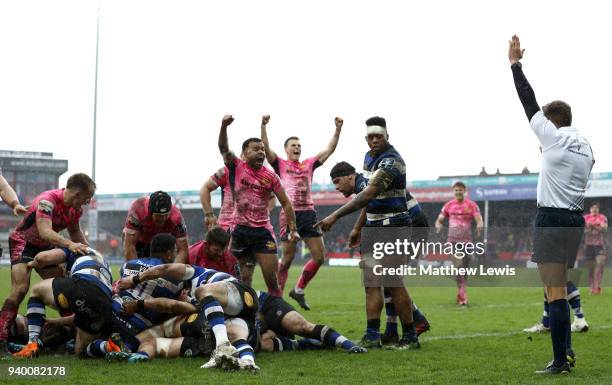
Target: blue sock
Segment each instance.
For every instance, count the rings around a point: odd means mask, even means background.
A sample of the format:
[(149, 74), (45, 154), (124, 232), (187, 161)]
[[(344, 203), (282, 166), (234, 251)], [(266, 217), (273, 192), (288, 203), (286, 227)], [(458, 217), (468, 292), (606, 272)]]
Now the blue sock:
[(41, 299), (37, 297), (30, 297), (27, 306), (27, 312), (26, 317), (28, 321), (28, 325), (29, 343), (37, 342), (39, 337), (46, 318), (45, 306)]
[(84, 357), (96, 358), (105, 357), (106, 353), (107, 353), (106, 348), (106, 341), (99, 339), (97, 339), (92, 342), (88, 344), (84, 351)]
[(581, 302), (580, 293), (578, 289), (572, 281), (567, 281), (567, 299), (573, 311), (576, 318), (585, 318), (581, 307)]
[(273, 339), (273, 350), (276, 351), (291, 351), (296, 350), (300, 348), (299, 343), (289, 338), (280, 335)]
[(322, 325), (317, 325), (316, 329), (320, 327), (321, 329), (320, 333), (322, 336), (321, 341), (328, 346), (333, 347), (340, 347), (348, 351), (356, 345), (351, 341), (336, 331), (332, 328), (328, 326)]
[(225, 325), (225, 319), (223, 310), (219, 302), (212, 296), (205, 296), (202, 301), (202, 306), (201, 310), (208, 321), (215, 336), (216, 342), (216, 347), (224, 343), (228, 342), (227, 329)]
[(239, 354), (239, 358), (248, 360), (254, 362), (254, 351), (252, 347), (248, 344), (246, 340), (242, 339), (241, 339), (232, 343), (232, 344), (237, 350)]
[(297, 350), (318, 350), (324, 348), (323, 344), (319, 341), (315, 339), (311, 338), (304, 338), (297, 341), (296, 340), (297, 346)]
[(380, 319), (369, 319), (368, 321), (367, 319), (366, 339), (371, 340), (378, 340), (380, 337)]
[(414, 322), (425, 322), (426, 320), (425, 314), (421, 312), (419, 308), (417, 308), (415, 304), (413, 304), (414, 308), (413, 313), (413, 318)]
[(384, 301), (385, 301), (386, 324), (385, 331), (385, 335), (392, 335), (398, 333), (397, 320), (398, 314), (392, 301), (390, 294), (385, 291)]
[(550, 303), (550, 328), (554, 357), (554, 365), (558, 367), (564, 364), (567, 360), (567, 341), (568, 333), (571, 332), (570, 316), (569, 311), (569, 305), (566, 299), (560, 299)]
[(415, 340), (416, 336), (415, 327), (414, 328), (414, 323), (410, 324), (402, 324), (403, 335), (402, 336), (403, 339), (407, 339), (411, 341)]

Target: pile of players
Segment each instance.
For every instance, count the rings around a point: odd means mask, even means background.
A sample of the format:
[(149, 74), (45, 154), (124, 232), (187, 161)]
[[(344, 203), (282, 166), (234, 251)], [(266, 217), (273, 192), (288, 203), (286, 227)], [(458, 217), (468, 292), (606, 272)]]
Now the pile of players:
[[(124, 229), (125, 261), (116, 282), (104, 256), (90, 247), (78, 224), (82, 209), (94, 196), (97, 184), (85, 174), (71, 175), (65, 188), (42, 192), (27, 209), (17, 203), (14, 208), (25, 216), (10, 236), (12, 287), (0, 313), (0, 349), (14, 351), (13, 357), (28, 358), (59, 347), (85, 357), (105, 357), (112, 360), (146, 361), (156, 357), (201, 356), (210, 358), (202, 367), (258, 371), (254, 358), (256, 350), (277, 351), (339, 347), (351, 353), (360, 353), (387, 344), (401, 349), (420, 347), (418, 335), (430, 328), (428, 322), (412, 301), (405, 287), (366, 287), (367, 330), (360, 344), (355, 344), (329, 326), (309, 322), (281, 297), (299, 240), (303, 240), (312, 254), (290, 295), (304, 310), (310, 310), (303, 291), (324, 262), (325, 249), (320, 228), (326, 232), (338, 218), (353, 211), (363, 210), (351, 236), (351, 244), (358, 245), (360, 226), (420, 226), (426, 231), (414, 232), (426, 237), (427, 222), (416, 201), (406, 194), (405, 166), (401, 157), (389, 142), (384, 118), (375, 117), (368, 120), (366, 138), (370, 148), (365, 158), (368, 177), (358, 173), (347, 162), (341, 162), (332, 169), (333, 183), (352, 187), (345, 191), (338, 187), (345, 195), (359, 194), (351, 204), (318, 223), (310, 194), (313, 172), (331, 156), (337, 146), (343, 121), (335, 118), (335, 132), (327, 147), (315, 156), (302, 161), (299, 137), (289, 137), (285, 143), (286, 160), (269, 148), (266, 129), (270, 116), (262, 117), (261, 137), (245, 140), (239, 157), (228, 149), (227, 129), (234, 117), (224, 116), (218, 142), (225, 166), (202, 185), (201, 195), (207, 229), (205, 240), (189, 246), (184, 218), (167, 193), (159, 191), (135, 201), (129, 210)], [(278, 263), (275, 235), (269, 220), (274, 196), (282, 207), (280, 220), (283, 257)], [(259, 264), (268, 290), (257, 292), (251, 287), (254, 264)], [(222, 187), (222, 205), (218, 219), (212, 211), (210, 193), (218, 187)], [(386, 301), (387, 331), (380, 335), (380, 314)], [(26, 316), (17, 317), (17, 309), (29, 291)], [(35, 270), (44, 280), (30, 288), (31, 270)], [(46, 319), (46, 307), (56, 308), (61, 318)], [(398, 316), (402, 326), (402, 337), (398, 332)], [(263, 165), (266, 158), (274, 171)]]

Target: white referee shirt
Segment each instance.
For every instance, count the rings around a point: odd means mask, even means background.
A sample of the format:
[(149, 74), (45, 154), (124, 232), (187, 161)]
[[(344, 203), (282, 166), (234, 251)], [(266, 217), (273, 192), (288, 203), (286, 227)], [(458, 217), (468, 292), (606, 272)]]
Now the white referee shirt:
[(542, 160), (537, 189), (537, 201), (538, 207), (548, 207), (566, 209), (573, 211), (583, 211), (585, 193), (589, 176), (595, 161), (591, 147), (586, 139), (582, 137), (574, 127), (562, 127), (557, 129), (555, 125), (545, 117), (542, 111), (538, 111), (531, 119), (530, 126), (538, 138), (542, 148)]

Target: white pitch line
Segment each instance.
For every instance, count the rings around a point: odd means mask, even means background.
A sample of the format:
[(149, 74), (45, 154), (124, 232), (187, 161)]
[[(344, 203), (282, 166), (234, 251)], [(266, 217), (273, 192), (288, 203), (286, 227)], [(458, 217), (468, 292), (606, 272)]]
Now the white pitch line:
[[(464, 334), (460, 335), (438, 336), (434, 336), (430, 337), (424, 336), (420, 338), (424, 341), (443, 340), (463, 339), (483, 337), (505, 337), (522, 334), (526, 336), (537, 334), (545, 334), (543, 333), (528, 333), (521, 331), (514, 331), (510, 332), (498, 332), (484, 333)], [(612, 325), (603, 325), (599, 326), (589, 327), (589, 330), (599, 330), (612, 329)]]

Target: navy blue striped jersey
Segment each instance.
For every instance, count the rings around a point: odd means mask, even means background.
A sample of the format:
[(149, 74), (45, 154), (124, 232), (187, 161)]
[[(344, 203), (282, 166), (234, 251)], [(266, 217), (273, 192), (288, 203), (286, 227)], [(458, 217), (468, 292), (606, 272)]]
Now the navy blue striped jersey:
[[(408, 209), (408, 213), (411, 219), (413, 219), (423, 211), (419, 204), (417, 200), (413, 197), (409, 191), (406, 191), (406, 204)], [(354, 194), (358, 194), (366, 188), (368, 184), (369, 180), (362, 175), (364, 174), (359, 173), (356, 174), (355, 183)]]
[(199, 266), (192, 265), (194, 272), (193, 276), (189, 279), (191, 282), (191, 295), (195, 298), (195, 290), (199, 287), (204, 285), (210, 283), (225, 281), (238, 281), (235, 277), (229, 274), (211, 269), (204, 268)]
[(63, 250), (66, 255), (66, 270), (70, 272), (70, 276), (79, 278), (90, 282), (94, 284), (111, 297), (112, 293), (112, 276), (110, 267), (104, 257), (98, 252), (92, 249), (89, 249), (90, 251), (88, 255), (81, 255), (64, 248)]
[[(180, 296), (183, 285), (182, 281), (159, 278), (153, 280), (143, 281), (133, 288), (121, 291), (118, 295), (113, 298), (113, 309), (120, 310), (123, 301), (134, 301), (151, 298), (163, 298), (176, 299)], [(132, 324), (141, 330), (145, 329), (162, 322), (168, 318), (168, 314), (151, 310), (143, 309), (127, 318)], [(130, 260), (124, 263), (120, 270), (121, 278), (132, 276), (140, 273), (150, 268), (165, 263), (160, 258), (141, 258), (140, 259)]]
[(403, 219), (408, 217), (408, 208), (406, 204), (406, 170), (405, 163), (403, 159), (393, 146), (390, 146), (380, 154), (374, 154), (370, 151), (367, 152), (364, 159), (364, 177), (369, 180), (379, 170), (383, 172), (391, 179), (384, 189), (376, 198), (371, 200), (366, 207), (367, 220), (368, 224), (373, 224), (382, 221), (386, 222), (391, 221), (397, 225), (403, 223)]

